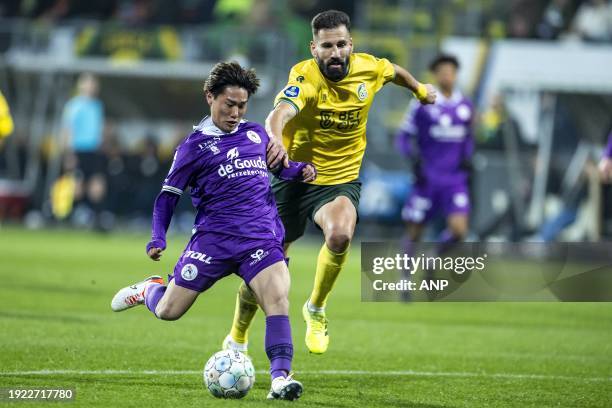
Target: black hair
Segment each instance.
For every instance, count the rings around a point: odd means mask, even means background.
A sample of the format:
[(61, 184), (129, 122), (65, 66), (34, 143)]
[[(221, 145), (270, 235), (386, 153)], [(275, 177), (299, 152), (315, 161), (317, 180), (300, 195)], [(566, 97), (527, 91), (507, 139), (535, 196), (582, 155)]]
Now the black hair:
[(248, 93), (249, 97), (257, 91), (260, 82), (257, 77), (254, 69), (244, 69), (236, 62), (219, 62), (211, 70), (208, 77), (205, 82), (204, 87), (204, 92), (210, 92), (215, 98), (224, 91), (227, 86), (236, 86), (245, 89)]
[(328, 10), (315, 15), (311, 22), (311, 26), (313, 35), (314, 36), (318, 34), (319, 30), (324, 29), (332, 29), (344, 25), (350, 33), (351, 28), (350, 17), (345, 13), (341, 11), (335, 10)]
[(431, 72), (435, 72), (439, 66), (439, 65), (447, 63), (452, 64), (456, 69), (460, 69), (460, 64), (458, 59), (454, 55), (448, 54), (441, 54), (434, 58), (428, 67)]

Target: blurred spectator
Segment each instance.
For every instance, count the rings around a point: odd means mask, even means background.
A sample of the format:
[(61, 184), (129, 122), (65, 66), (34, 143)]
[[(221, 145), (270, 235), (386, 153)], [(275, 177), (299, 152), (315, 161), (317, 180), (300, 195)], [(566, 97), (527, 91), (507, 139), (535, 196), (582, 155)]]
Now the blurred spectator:
[(562, 194), (562, 208), (556, 215), (547, 219), (543, 222), (535, 236), (530, 238), (530, 241), (541, 242), (552, 242), (556, 240), (563, 231), (577, 220), (579, 211), (581, 206), (588, 197), (589, 192), (588, 185), (588, 180), (595, 176), (595, 164), (593, 160), (587, 159), (583, 165), (581, 172), (580, 178), (576, 184), (563, 189)]
[(585, 41), (600, 42), (608, 41), (612, 39), (612, 4), (606, 0), (588, 0), (579, 7), (575, 18), (573, 30), (578, 35)]
[[(132, 211), (137, 213), (145, 209), (149, 209), (151, 200), (158, 194), (167, 169), (162, 167), (158, 155), (158, 148), (157, 141), (150, 135), (146, 137), (138, 155), (133, 162), (139, 165), (132, 177), (138, 181), (137, 185), (132, 187), (136, 194), (136, 198), (133, 203), (134, 207)], [(148, 211), (137, 215), (148, 216)]]
[(10, 111), (9, 107), (2, 93), (0, 91), (0, 146), (1, 146), (3, 139), (9, 136), (13, 132), (14, 126), (13, 120)]
[(70, 3), (70, 9), (67, 17), (74, 17), (90, 19), (106, 19), (111, 18), (117, 7), (118, 0), (99, 0), (77, 1), (72, 0)]
[(510, 126), (513, 134), (517, 135), (517, 141), (522, 141), (520, 134), (520, 127), (517, 121), (509, 112), (507, 108), (503, 97), (500, 93), (492, 98), (490, 106), (485, 109), (477, 122), (478, 126), (477, 133), (477, 142), (483, 147), (499, 150), (504, 150), (503, 126)]
[(50, 201), (52, 214), (56, 220), (64, 220), (72, 213), (74, 201), (74, 196), (83, 194), (81, 192), (77, 192), (77, 188), (82, 186), (77, 186), (75, 175), (76, 165), (76, 157), (73, 155), (68, 155), (63, 157), (62, 168), (62, 174), (52, 185), (50, 193)]
[(35, 6), (31, 10), (31, 16), (35, 18), (40, 18), (44, 20), (55, 20), (60, 19), (64, 17), (68, 14), (70, 4), (68, 0), (39, 0), (35, 2)]
[[(477, 233), (480, 240), (484, 240), (507, 227), (510, 241), (517, 241), (526, 234), (520, 218), (522, 209), (517, 205), (521, 202), (529, 202), (532, 188), (531, 179), (533, 172), (535, 151), (536, 147), (525, 142), (518, 120), (512, 115), (507, 106), (503, 94), (497, 94), (492, 98), (490, 106), (486, 108), (478, 120), (477, 139), (479, 149), (488, 150), (495, 150), (504, 153), (505, 169), (515, 168), (515, 172), (511, 176), (511, 188), (507, 189), (508, 199), (502, 199), (498, 193), (496, 198), (492, 196), (491, 201), (497, 203), (494, 215), (481, 225)], [(521, 158), (520, 163), (513, 163), (513, 158)]]
[(535, 29), (541, 11), (541, 3), (529, 0), (513, 0), (510, 4), (508, 31), (510, 37), (517, 38), (526, 38), (533, 37)]
[[(183, 0), (179, 3), (178, 20), (184, 23), (191, 24), (207, 24), (213, 22), (213, 11), (216, 4), (216, 0)], [(165, 4), (169, 2), (164, 2)]]
[(124, 0), (119, 3), (116, 14), (118, 20), (128, 25), (134, 26), (135, 25), (141, 25), (150, 22), (155, 12), (155, 5), (152, 0)]
[(570, 0), (553, 0), (544, 11), (542, 19), (538, 25), (536, 31), (539, 38), (551, 40), (557, 39), (561, 33), (565, 29), (568, 24), (568, 16), (570, 5)]

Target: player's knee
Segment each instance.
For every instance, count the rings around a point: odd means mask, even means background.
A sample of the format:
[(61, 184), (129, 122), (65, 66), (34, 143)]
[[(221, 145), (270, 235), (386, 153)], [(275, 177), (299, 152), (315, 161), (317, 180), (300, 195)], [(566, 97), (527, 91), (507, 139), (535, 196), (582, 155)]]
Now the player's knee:
[(350, 233), (344, 229), (340, 228), (332, 228), (330, 232), (326, 235), (325, 240), (327, 245), (330, 250), (337, 253), (341, 253), (345, 251), (349, 246), (352, 238)]
[(455, 225), (457, 226), (452, 226), (449, 228), (450, 232), (455, 239), (460, 241), (461, 240), (465, 239), (467, 235), (467, 228), (464, 226)]
[(267, 315), (277, 315), (279, 314), (284, 315), (288, 314), (289, 308), (289, 302), (288, 297), (286, 293), (279, 293), (271, 295), (265, 297), (262, 307)]

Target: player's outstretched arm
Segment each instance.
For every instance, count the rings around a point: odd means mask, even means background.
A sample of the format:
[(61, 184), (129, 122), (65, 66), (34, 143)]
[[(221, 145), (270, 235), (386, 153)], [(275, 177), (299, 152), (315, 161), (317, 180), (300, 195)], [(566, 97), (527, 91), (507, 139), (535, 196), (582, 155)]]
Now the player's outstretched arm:
[(395, 77), (393, 81), (397, 85), (405, 87), (411, 90), (419, 101), (423, 104), (434, 104), (436, 97), (436, 91), (432, 84), (423, 84), (419, 82), (405, 69), (395, 64), (393, 64), (395, 71)]
[(316, 168), (313, 163), (303, 162), (298, 162), (288, 161), (288, 167), (281, 167), (280, 169), (272, 170), (273, 174), (277, 177), (283, 180), (290, 181), (297, 181), (310, 182), (315, 180), (317, 175)]
[(282, 132), (284, 127), (291, 119), (297, 115), (296, 109), (288, 103), (280, 101), (267, 117), (265, 123), (266, 132), (268, 133), (270, 140), (267, 147), (267, 163), (269, 168), (274, 169), (282, 163), (284, 167), (288, 167), (289, 165), (288, 155), (282, 141)]
[(146, 247), (147, 255), (155, 261), (159, 261), (161, 254), (166, 247), (166, 234), (175, 208), (181, 196), (167, 191), (161, 191), (155, 200), (152, 221), (152, 238)]

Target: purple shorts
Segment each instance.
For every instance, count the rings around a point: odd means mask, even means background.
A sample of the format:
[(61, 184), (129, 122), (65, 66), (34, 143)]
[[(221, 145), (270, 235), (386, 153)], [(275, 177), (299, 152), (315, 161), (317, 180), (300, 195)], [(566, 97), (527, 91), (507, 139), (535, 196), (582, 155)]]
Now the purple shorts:
[(463, 183), (452, 185), (441, 185), (429, 183), (416, 184), (407, 199), (402, 211), (402, 217), (404, 221), (412, 222), (418, 224), (424, 223), (428, 221), (436, 215), (440, 214), (446, 217), (452, 214), (469, 214), (470, 210), (470, 206), (469, 195), (467, 185)]
[(217, 281), (233, 273), (239, 275), (247, 284), (261, 271), (272, 264), (285, 260), (282, 241), (269, 239), (256, 239), (216, 233), (197, 231), (191, 238), (175, 267), (173, 277), (176, 285), (196, 291), (203, 292), (209, 288)]

